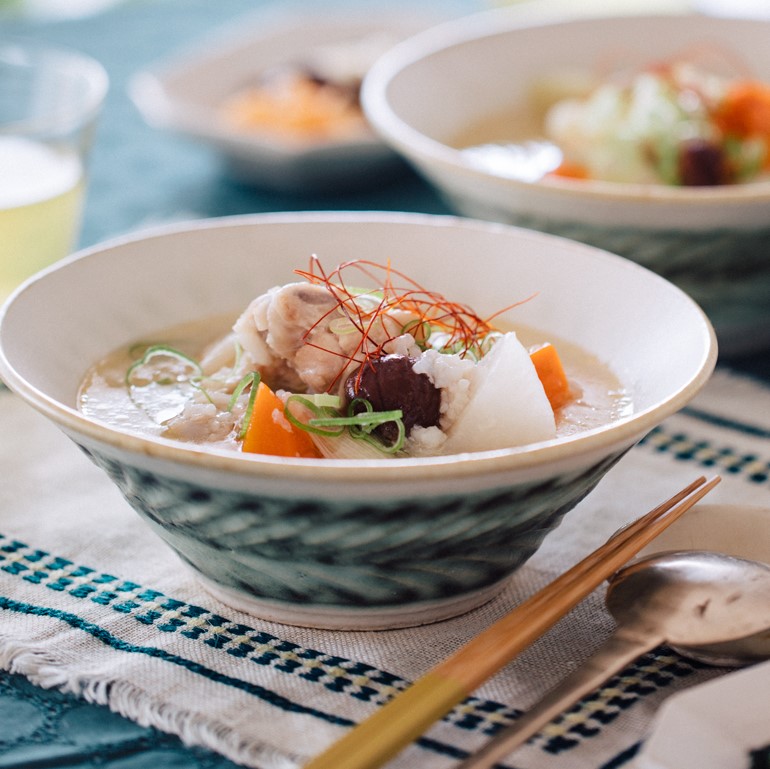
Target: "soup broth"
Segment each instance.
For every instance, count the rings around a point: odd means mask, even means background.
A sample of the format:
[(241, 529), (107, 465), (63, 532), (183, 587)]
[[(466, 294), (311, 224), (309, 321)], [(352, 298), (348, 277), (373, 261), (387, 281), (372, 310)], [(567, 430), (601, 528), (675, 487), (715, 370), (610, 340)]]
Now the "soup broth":
[(470, 165), (496, 175), (527, 182), (556, 177), (624, 183), (696, 187), (767, 182), (770, 153), (770, 128), (754, 117), (770, 103), (770, 84), (747, 78), (745, 72), (721, 73), (683, 55), (633, 70), (606, 73), (601, 78), (552, 76), (533, 84), (532, 94), (506, 111), (486, 117), (455, 138), (454, 144)]
[[(183, 371), (187, 364), (184, 360), (170, 366), (167, 379), (132, 388), (127, 385), (127, 374), (143, 351), (160, 342), (195, 360), (201, 360), (216, 342), (224, 337), (232, 326), (233, 317), (216, 317), (160, 331), (151, 342), (140, 340), (116, 350), (88, 370), (79, 392), (78, 407), (84, 414), (119, 429), (152, 436), (181, 437), (169, 434), (168, 422), (180, 414), (197, 386), (184, 380)], [(556, 437), (563, 437), (604, 425), (631, 413), (633, 409), (631, 396), (608, 367), (579, 347), (528, 328), (516, 327), (517, 336), (525, 346), (536, 346), (546, 338), (557, 346), (570, 385), (572, 398), (556, 412)], [(239, 449), (237, 434), (234, 428), (223, 436), (207, 442), (213, 447)]]

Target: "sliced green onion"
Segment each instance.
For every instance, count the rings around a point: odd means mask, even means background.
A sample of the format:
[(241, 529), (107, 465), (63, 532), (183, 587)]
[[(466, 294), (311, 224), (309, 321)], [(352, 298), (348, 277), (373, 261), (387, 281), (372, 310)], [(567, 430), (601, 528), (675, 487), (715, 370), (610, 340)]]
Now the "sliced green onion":
[(247, 404), (243, 417), (239, 433), (238, 438), (242, 440), (247, 432), (257, 393), (259, 384), (261, 380), (260, 372), (251, 372), (243, 377), (236, 386), (228, 403), (228, 411), (232, 411), (237, 400), (247, 387), (251, 387)]
[[(148, 363), (152, 358), (160, 356), (165, 356), (174, 358), (191, 367), (195, 370), (197, 377), (203, 377), (203, 370), (200, 364), (194, 359), (182, 352), (172, 347), (165, 345), (159, 344), (148, 347), (141, 358), (134, 362), (128, 369), (125, 376), (125, 383), (127, 387), (131, 387), (131, 379), (135, 371), (140, 367)], [(167, 384), (171, 382), (163, 380), (160, 384)]]
[(322, 417), (310, 419), (308, 423), (313, 426), (357, 426), (369, 432), (378, 426), (387, 422), (401, 420), (404, 413), (400, 410), (392, 410), (394, 411), (374, 412), (368, 412), (346, 417), (337, 416), (335, 417)]
[(384, 453), (392, 454), (397, 452), (402, 449), (405, 441), (406, 433), (405, 426), (402, 419), (393, 420), (398, 428), (398, 434), (395, 441), (389, 445), (374, 437), (366, 430), (361, 427), (351, 427), (349, 432), (352, 437), (370, 444)]
[(206, 399), (213, 405), (217, 405), (213, 399), (209, 393), (202, 385), (197, 382), (190, 380), (190, 385), (194, 388), (201, 392)]
[[(375, 412), (371, 403), (365, 399), (355, 399), (348, 405), (348, 416), (341, 416), (338, 411), (340, 403), (339, 397), (325, 394), (307, 396), (291, 394), (286, 402), (283, 414), (294, 426), (311, 433), (329, 438), (341, 437), (347, 429), (351, 437), (368, 442), (383, 453), (394, 453), (403, 447), (406, 433), (403, 421), (403, 411), (397, 410)], [(370, 435), (378, 426), (388, 422), (395, 422), (399, 434), (394, 444), (388, 445)], [(306, 422), (301, 421), (289, 410), (292, 402), (300, 403), (314, 415)], [(355, 415), (354, 410), (359, 405), (363, 405), (365, 410)]]
[[(357, 423), (349, 425), (349, 433), (352, 438), (366, 442), (384, 453), (395, 453), (403, 447), (406, 435), (405, 426), (403, 422), (403, 412), (399, 410), (380, 412), (375, 412), (371, 402), (362, 398), (355, 398), (348, 406), (349, 419), (358, 418)], [(380, 425), (391, 421), (395, 423), (398, 433), (395, 441), (389, 445), (370, 434)], [(354, 415), (355, 409), (361, 404), (366, 410)]]
[(328, 325), (329, 331), (339, 336), (347, 335), (358, 331), (358, 329), (350, 319), (346, 317), (337, 317), (330, 321)]
[(236, 340), (234, 343), (235, 353), (235, 357), (234, 362), (232, 368), (232, 372), (235, 373), (238, 369), (242, 358), (243, 348), (241, 344)]
[(414, 339), (418, 347), (423, 351), (432, 345), (430, 341), (434, 329), (428, 320), (415, 318), (404, 324), (401, 330), (401, 334), (410, 334)]
[(381, 290), (377, 290), (349, 287), (347, 290), (352, 296), (354, 302), (364, 310), (368, 310), (373, 309), (381, 305), (384, 298), (384, 294)]
[(303, 396), (312, 401), (317, 406), (322, 408), (339, 409), (341, 405), (341, 401), (340, 397), (326, 393), (320, 393), (316, 394), (310, 394)]
[(254, 389), (256, 389), (261, 379), (259, 372), (250, 372), (242, 377), (234, 389), (228, 404), (227, 410), (231, 412), (237, 400), (246, 388), (250, 386)]
[(133, 358), (147, 350), (151, 345), (147, 342), (138, 342), (131, 345), (128, 349), (128, 354)]
[(464, 341), (458, 340), (451, 344), (446, 344), (438, 351), (444, 354), (455, 354), (459, 355), (465, 353), (467, 354), (471, 352), (470, 348), (468, 346)]
[(324, 419), (335, 413), (327, 406), (319, 406), (307, 397), (295, 394), (291, 394), (287, 400), (284, 409), (284, 414), (290, 423), (299, 428), (308, 432), (331, 437), (336, 437), (340, 435), (344, 432), (344, 426), (340, 426), (338, 430), (323, 429), (312, 424), (316, 419), (310, 419), (308, 423), (301, 422), (290, 410), (290, 403), (295, 402), (299, 403), (309, 410), (317, 419)]

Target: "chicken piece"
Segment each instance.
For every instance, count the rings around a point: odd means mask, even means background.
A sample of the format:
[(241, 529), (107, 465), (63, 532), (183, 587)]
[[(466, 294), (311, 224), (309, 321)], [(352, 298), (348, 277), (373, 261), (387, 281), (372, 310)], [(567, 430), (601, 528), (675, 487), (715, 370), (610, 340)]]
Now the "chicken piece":
[(252, 355), (257, 366), (267, 379), (266, 371), (279, 372), (285, 379), (276, 383), (277, 387), (293, 391), (325, 392), (343, 384), (347, 373), (361, 363), (363, 353), (374, 349), (400, 334), (403, 324), (401, 320), (385, 317), (379, 318), (369, 327), (362, 345), (362, 333), (356, 326), (348, 322), (335, 297), (323, 286), (305, 283), (294, 283), (276, 287), (254, 300), (233, 327), (239, 343)]
[(266, 340), (267, 309), (274, 294), (280, 290), (275, 288), (253, 300), (235, 323), (233, 327), (234, 340), (243, 348), (244, 356), (248, 358), (252, 368), (259, 371), (263, 380), (272, 390), (283, 389), (294, 391), (301, 391), (305, 389), (303, 383), (286, 360), (270, 349)]
[(167, 422), (164, 427), (163, 436), (171, 439), (197, 443), (208, 443), (224, 441), (233, 430), (235, 423), (235, 419), (232, 413), (219, 410), (215, 404), (192, 402), (187, 404), (181, 413)]
[(278, 357), (270, 349), (265, 339), (264, 326), (267, 308), (273, 295), (279, 291), (278, 286), (253, 300), (242, 313), (233, 326), (233, 330), (236, 340), (251, 357), (258, 368), (274, 366)]
[(286, 360), (310, 392), (324, 392), (338, 375), (344, 363), (345, 352), (340, 344), (341, 336), (328, 329), (332, 318), (341, 317), (337, 311), (338, 301), (325, 287), (304, 283), (294, 283), (284, 286), (272, 295), (263, 317), (258, 319), (258, 329), (266, 333), (266, 342), (272, 352)]

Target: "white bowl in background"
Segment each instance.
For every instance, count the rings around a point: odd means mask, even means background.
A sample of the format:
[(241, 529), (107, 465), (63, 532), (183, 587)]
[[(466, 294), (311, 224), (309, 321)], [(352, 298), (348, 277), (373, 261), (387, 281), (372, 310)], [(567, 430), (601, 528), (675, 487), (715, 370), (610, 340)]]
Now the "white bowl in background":
[(393, 47), (368, 71), (361, 98), (368, 119), (381, 136), (431, 182), (457, 212), (468, 216), (525, 226), (589, 243), (637, 261), (676, 283), (702, 306), (716, 327), (722, 355), (740, 355), (770, 345), (770, 182), (694, 188), (549, 178), (529, 183), (474, 165), (461, 151), (457, 141), (473, 124), (529, 102), (531, 89), (542, 77), (577, 70), (594, 72), (613, 55), (620, 55), (626, 65), (643, 65), (690, 50), (700, 42), (729, 51), (741, 59), (754, 76), (770, 83), (770, 20), (714, 18), (700, 15), (680, 15), (561, 18), (554, 20), (515, 8), (485, 12), (441, 24)]
[(356, 9), (341, 11), (332, 7), (324, 13), (310, 10), (252, 14), (135, 75), (129, 85), (129, 94), (148, 125), (173, 132), (209, 146), (223, 157), (229, 173), (240, 181), (285, 192), (304, 193), (373, 186), (403, 170), (403, 160), (370, 130), (344, 139), (283, 140), (273, 133), (237, 131), (227, 124), (219, 112), (224, 101), (236, 91), (254, 83), (262, 73), (279, 66), (301, 64), (316, 50), (330, 47), (359, 46), (369, 39), (374, 53), (429, 26), (437, 20), (409, 11), (399, 13), (365, 12)]

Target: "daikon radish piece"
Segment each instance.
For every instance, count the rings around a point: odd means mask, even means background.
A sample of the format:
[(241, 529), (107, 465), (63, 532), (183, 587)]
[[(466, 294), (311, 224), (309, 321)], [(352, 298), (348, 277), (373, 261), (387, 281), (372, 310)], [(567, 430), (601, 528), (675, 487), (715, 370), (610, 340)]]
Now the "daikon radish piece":
[(474, 371), (470, 400), (463, 411), (448, 429), (448, 437), (442, 449), (442, 453), (457, 453), (508, 448), (553, 439), (556, 434), (554, 413), (527, 350), (518, 339), (515, 333), (510, 332), (500, 338), (489, 353), (479, 361)]

